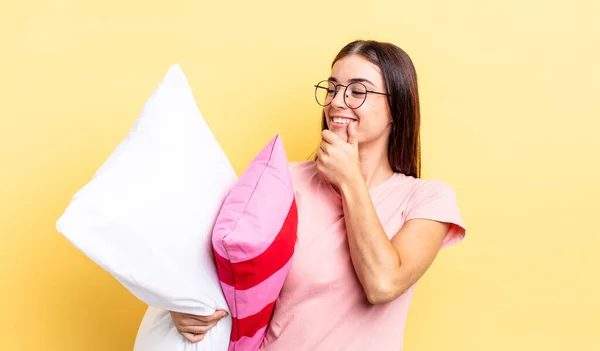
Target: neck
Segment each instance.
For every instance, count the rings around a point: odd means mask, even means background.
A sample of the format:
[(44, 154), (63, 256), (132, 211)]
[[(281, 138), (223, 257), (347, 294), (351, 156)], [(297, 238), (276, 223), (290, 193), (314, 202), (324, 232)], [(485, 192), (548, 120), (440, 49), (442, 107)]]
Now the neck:
[[(371, 189), (382, 183), (392, 176), (394, 172), (389, 162), (387, 147), (387, 141), (384, 146), (378, 145), (359, 145), (359, 155), (361, 171), (363, 177), (369, 189)], [(383, 153), (381, 151), (383, 147)]]

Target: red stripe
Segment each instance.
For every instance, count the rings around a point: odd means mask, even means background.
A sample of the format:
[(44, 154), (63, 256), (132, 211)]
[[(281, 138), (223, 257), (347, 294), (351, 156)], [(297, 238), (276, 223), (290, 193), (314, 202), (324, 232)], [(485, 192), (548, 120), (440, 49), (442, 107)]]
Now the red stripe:
[(253, 337), (258, 330), (266, 326), (269, 322), (271, 318), (274, 309), (275, 301), (266, 306), (259, 312), (251, 316), (246, 317), (241, 319), (233, 318), (232, 321), (232, 330), (230, 338), (231, 342), (235, 342), (239, 340), (243, 337)]
[(268, 248), (261, 254), (249, 260), (236, 263), (232, 263), (227, 259), (221, 256), (214, 250), (215, 258), (220, 280), (224, 283), (239, 290), (246, 290), (262, 282), (282, 268), (292, 257), (297, 237), (297, 228), (298, 220), (297, 209), (295, 199), (293, 199), (289, 212), (278, 234)]

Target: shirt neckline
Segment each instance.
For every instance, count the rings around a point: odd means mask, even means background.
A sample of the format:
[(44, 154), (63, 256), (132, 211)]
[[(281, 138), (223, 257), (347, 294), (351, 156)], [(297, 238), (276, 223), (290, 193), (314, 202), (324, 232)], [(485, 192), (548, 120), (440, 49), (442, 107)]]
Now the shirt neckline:
[[(389, 183), (395, 178), (399, 176), (403, 176), (403, 174), (399, 172), (394, 172), (391, 176), (373, 188), (369, 189), (369, 194), (370, 192), (371, 197), (373, 197), (374, 193), (380, 189), (385, 185)], [(328, 181), (321, 177), (321, 180), (326, 183), (327, 187), (330, 191), (337, 199), (341, 200), (341, 194), (336, 191), (332, 184)]]

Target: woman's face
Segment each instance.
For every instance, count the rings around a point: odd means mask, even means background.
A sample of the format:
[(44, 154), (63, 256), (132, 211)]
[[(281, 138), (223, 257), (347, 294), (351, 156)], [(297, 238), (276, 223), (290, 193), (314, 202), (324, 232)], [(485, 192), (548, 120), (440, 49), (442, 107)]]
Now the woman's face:
[[(392, 118), (386, 95), (367, 93), (364, 103), (356, 109), (349, 108), (344, 101), (344, 86), (338, 86), (338, 90), (332, 102), (324, 108), (325, 116), (328, 129), (347, 142), (347, 127), (350, 122), (357, 121), (357, 128), (359, 144), (368, 144), (375, 143), (387, 146), (391, 129)], [(367, 90), (386, 93), (382, 76), (378, 67), (359, 55), (350, 55), (339, 60), (333, 65), (329, 80), (335, 84), (341, 84), (345, 86), (356, 81), (363, 83)], [(352, 95), (350, 88), (345, 95)], [(351, 98), (347, 98), (349, 103)]]

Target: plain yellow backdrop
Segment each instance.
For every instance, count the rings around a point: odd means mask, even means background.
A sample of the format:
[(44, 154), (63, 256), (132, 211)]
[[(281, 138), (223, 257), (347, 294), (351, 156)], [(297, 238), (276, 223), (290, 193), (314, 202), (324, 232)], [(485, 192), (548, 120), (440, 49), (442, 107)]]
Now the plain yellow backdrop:
[(418, 287), (406, 330), (405, 351), (600, 350), (599, 214), (600, 210), (600, 108), (597, 98), (600, 87), (600, 31), (597, 23), (598, 1), (473, 1), (274, 1), (123, 1), (26, 0), (1, 3), (0, 13), (0, 351), (130, 351), (145, 307), (105, 272), (67, 242), (55, 229), (55, 223), (74, 193), (86, 183), (126, 133), (169, 66), (178, 62), (186, 73), (204, 117), (239, 173), (274, 134), (281, 133), (290, 160), (305, 160), (319, 142), (319, 108), (314, 101), (312, 85), (328, 76), (330, 62), (342, 45), (356, 38), (392, 41), (409, 52), (418, 70), (421, 96), (424, 177), (442, 179), (454, 187), (469, 234), (460, 245), (443, 251)]

